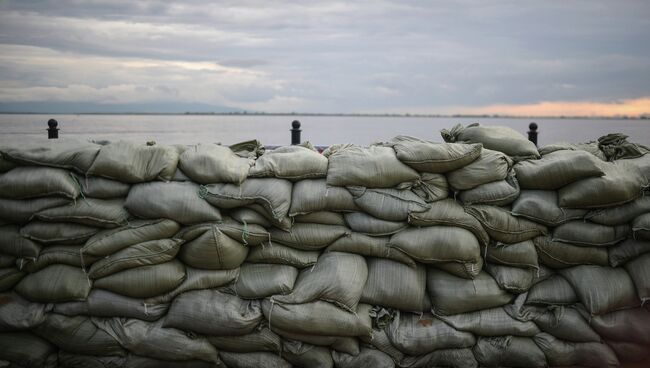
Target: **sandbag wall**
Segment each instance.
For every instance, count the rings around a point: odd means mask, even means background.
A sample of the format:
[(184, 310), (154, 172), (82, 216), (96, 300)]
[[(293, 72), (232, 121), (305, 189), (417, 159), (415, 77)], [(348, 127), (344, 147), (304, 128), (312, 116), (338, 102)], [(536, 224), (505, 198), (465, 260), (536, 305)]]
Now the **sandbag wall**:
[[(644, 148), (627, 143), (547, 146), (539, 150), (518, 133), (504, 127), (460, 126), (441, 132), (446, 144), (402, 136), (368, 147), (333, 145), (321, 155), (305, 144), (266, 151), (255, 141), (235, 145), (149, 146), (120, 142), (105, 145), (65, 140), (2, 143), (0, 149), (0, 364), (11, 367), (475, 367), (618, 366), (627, 361), (644, 361), (650, 357), (650, 312), (645, 302), (650, 298), (650, 198), (645, 196), (650, 158)], [(615, 147), (629, 148), (610, 163), (594, 152), (622, 152)]]

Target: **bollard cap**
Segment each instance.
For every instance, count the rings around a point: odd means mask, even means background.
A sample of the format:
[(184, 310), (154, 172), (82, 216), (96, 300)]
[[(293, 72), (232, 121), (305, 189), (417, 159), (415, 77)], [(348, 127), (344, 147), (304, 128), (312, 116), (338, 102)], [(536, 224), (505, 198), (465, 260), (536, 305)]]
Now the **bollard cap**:
[(54, 119), (49, 119), (47, 123), (50, 129), (54, 129), (57, 128), (58, 124), (58, 122)]
[(529, 129), (532, 131), (536, 131), (538, 129), (538, 125), (534, 122), (531, 122), (529, 125)]
[(292, 128), (295, 129), (299, 129), (301, 127), (301, 123), (297, 120), (294, 120), (292, 123)]

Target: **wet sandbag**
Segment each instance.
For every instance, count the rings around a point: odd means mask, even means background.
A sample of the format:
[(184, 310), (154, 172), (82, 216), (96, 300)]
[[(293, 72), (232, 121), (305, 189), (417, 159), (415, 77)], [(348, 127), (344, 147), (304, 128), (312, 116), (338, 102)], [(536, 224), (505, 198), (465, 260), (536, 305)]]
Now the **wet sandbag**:
[(570, 283), (565, 278), (560, 275), (553, 275), (547, 279), (539, 282), (532, 286), (527, 295), (526, 304), (558, 305), (569, 304), (573, 304), (578, 302), (578, 297)]
[(308, 334), (304, 334), (280, 329), (273, 325), (273, 331), (283, 338), (298, 341), (305, 342), (312, 345), (319, 346), (329, 347), (334, 351), (342, 352), (353, 355), (359, 355), (359, 341), (356, 337), (342, 336), (332, 336)]
[(39, 198), (20, 200), (0, 198), (0, 220), (3, 220), (12, 223), (24, 224), (31, 220), (36, 213), (49, 208), (62, 206), (70, 203), (69, 199), (61, 197), (47, 197), (43, 198)]
[(38, 302), (60, 302), (86, 299), (92, 285), (81, 268), (74, 267), (60, 264), (55, 264), (47, 267), (22, 279), (15, 288), (15, 291), (28, 300)]
[(395, 152), (391, 147), (373, 146), (366, 148), (353, 145), (340, 145), (328, 147), (329, 163), (326, 182), (332, 186), (362, 186), (372, 188), (390, 188), (404, 182), (414, 181), (419, 178), (419, 174), (411, 168), (398, 160)]
[(213, 206), (201, 197), (199, 193), (199, 186), (190, 182), (149, 182), (132, 186), (125, 203), (127, 210), (135, 216), (146, 219), (167, 218), (186, 225), (210, 221), (221, 221), (222, 218), (219, 209)]
[(4, 174), (0, 174), (0, 197), (12, 199), (26, 199), (40, 197), (54, 196), (72, 199), (76, 199), (81, 193), (80, 187), (74, 176), (68, 171), (62, 169), (41, 167), (17, 167)]
[(281, 147), (265, 152), (262, 156), (258, 157), (249, 173), (249, 177), (273, 177), (287, 179), (293, 181), (314, 178), (323, 178), (327, 175), (328, 159), (318, 152), (305, 147), (295, 145)]
[(339, 368), (395, 368), (395, 363), (390, 356), (380, 350), (367, 348), (362, 348), (357, 356), (336, 352), (337, 351), (332, 352), (332, 358), (336, 367)]
[(349, 311), (356, 310), (368, 276), (368, 269), (364, 257), (354, 254), (335, 252), (328, 252), (321, 255), (315, 265), (310, 269), (303, 270), (298, 276), (292, 292), (286, 295), (278, 295), (271, 297), (274, 301), (285, 304), (295, 304), (306, 303), (316, 300), (322, 300), (334, 303), (338, 306)]
[(307, 344), (299, 341), (287, 340), (283, 342), (282, 357), (295, 366), (300, 367), (329, 368), (333, 368), (334, 364), (332, 358), (332, 354), (328, 348)]
[(104, 257), (132, 245), (158, 239), (170, 238), (180, 230), (180, 226), (177, 222), (167, 219), (158, 219), (154, 220), (136, 220), (130, 221), (128, 225), (119, 228), (101, 231), (88, 239), (83, 248), (83, 253), (92, 256)]
[(94, 175), (116, 180), (127, 183), (141, 183), (160, 179), (166, 181), (171, 180), (176, 170), (179, 158), (179, 152), (174, 146), (168, 146), (156, 145), (152, 146), (123, 141), (119, 141), (101, 147), (100, 151), (92, 165), (87, 172), (90, 175)]
[(500, 152), (487, 149), (483, 149), (479, 158), (475, 160), (471, 163), (463, 167), (446, 174), (450, 187), (456, 191), (468, 190), (490, 182), (500, 181), (505, 179), (512, 164), (512, 160), (507, 156)]
[(348, 229), (342, 226), (315, 224), (296, 223), (289, 232), (278, 229), (270, 229), (271, 241), (279, 243), (302, 250), (317, 250), (326, 247), (339, 238), (350, 233)]
[(445, 129), (441, 130), (441, 135), (446, 142), (481, 143), (485, 149), (489, 149), (498, 150), (508, 155), (519, 159), (536, 158), (540, 157), (539, 153), (535, 144), (526, 139), (522, 134), (511, 128), (504, 126), (483, 126), (478, 123), (473, 123), (464, 127), (460, 124), (455, 125), (451, 130)]
[(216, 364), (220, 363), (216, 349), (204, 337), (196, 336), (189, 336), (184, 332), (177, 329), (163, 327), (163, 320), (151, 323), (135, 319), (112, 318), (108, 319), (93, 319), (94, 324), (112, 336), (126, 349), (135, 354), (153, 358), (173, 361), (200, 360)]
[(603, 176), (604, 172), (599, 165), (600, 161), (595, 156), (583, 151), (561, 150), (544, 155), (540, 160), (528, 160), (517, 163), (514, 167), (519, 181), (522, 188), (528, 189), (551, 190), (557, 190), (564, 186), (586, 178)]
[(460, 192), (458, 197), (465, 205), (478, 204), (483, 204), (497, 206), (504, 206), (509, 204), (516, 200), (520, 192), (519, 184), (512, 170), (505, 179), (500, 181), (496, 181), (480, 185), (474, 188)]
[(552, 268), (565, 268), (578, 265), (590, 265), (609, 266), (607, 248), (600, 246), (592, 246), (574, 245), (553, 240), (548, 236), (534, 237), (534, 242), (541, 262), (545, 265)]
[(226, 351), (239, 353), (258, 352), (264, 351), (278, 353), (282, 350), (282, 342), (281, 338), (267, 327), (262, 328), (259, 328), (248, 334), (239, 336), (206, 336), (209, 342), (221, 351)]
[(545, 226), (536, 223), (525, 219), (512, 216), (509, 211), (503, 208), (483, 205), (476, 205), (466, 208), (467, 213), (475, 217), (483, 226), (492, 239), (505, 243), (516, 243), (531, 239), (537, 236), (546, 234), (547, 230)]
[(239, 274), (239, 268), (230, 270), (206, 270), (198, 269), (186, 266), (186, 276), (182, 283), (174, 289), (164, 294), (145, 299), (143, 303), (150, 304), (159, 304), (168, 303), (177, 296), (185, 292), (193, 290), (210, 289), (218, 288), (230, 284), (235, 281)]
[(514, 294), (519, 294), (525, 292), (530, 289), (534, 281), (536, 270), (531, 268), (522, 268), (496, 264), (486, 263), (485, 269), (496, 281), (500, 288)]
[(293, 217), (294, 223), (315, 223), (329, 225), (335, 225), (346, 226), (345, 220), (343, 214), (331, 211), (318, 211), (307, 214), (297, 215)]
[(430, 208), (430, 205), (417, 195), (409, 190), (403, 190), (390, 188), (386, 189), (376, 189), (352, 186), (347, 188), (354, 197), (354, 201), (361, 210), (372, 216), (383, 220), (392, 221), (406, 221), (411, 212), (423, 212)]
[(252, 178), (245, 181), (240, 185), (226, 183), (212, 184), (201, 187), (204, 192), (204, 196), (207, 202), (220, 208), (235, 208), (255, 204), (261, 205), (274, 219), (279, 220), (287, 216), (290, 208), (292, 195), (292, 183), (286, 179), (268, 178)]
[(180, 156), (179, 161), (179, 167), (181, 171), (194, 181), (201, 184), (222, 183), (231, 183), (240, 184), (246, 179), (253, 160), (237, 156), (229, 147), (212, 144), (200, 144), (188, 147)]
[(408, 223), (405, 221), (391, 221), (379, 219), (363, 212), (351, 212), (344, 215), (345, 220), (350, 229), (361, 234), (381, 237), (397, 233), (408, 227)]
[(2, 156), (13, 161), (26, 165), (48, 166), (69, 169), (74, 169), (82, 173), (86, 172), (93, 163), (100, 149), (100, 145), (86, 141), (67, 138), (51, 139), (32, 138), (25, 140), (4, 140), (0, 146), (0, 152)]
[(268, 263), (289, 265), (300, 269), (312, 266), (317, 262), (320, 252), (318, 251), (301, 250), (279, 244), (264, 244), (261, 246), (252, 248), (246, 259), (247, 262), (256, 263)]
[(439, 318), (457, 330), (469, 332), (481, 336), (502, 336), (506, 335), (523, 336), (533, 336), (541, 331), (534, 322), (528, 321), (519, 321), (513, 318), (501, 307), (491, 308), (473, 312), (447, 316), (440, 316)]
[(154, 265), (143, 266), (129, 269), (98, 279), (94, 281), (94, 287), (111, 291), (126, 296), (137, 298), (147, 298), (163, 294), (172, 290), (181, 284), (185, 278), (185, 268), (182, 263), (177, 260)]
[(38, 221), (32, 221), (25, 226), (21, 228), (20, 233), (23, 237), (42, 243), (49, 245), (63, 244), (72, 245), (83, 244), (91, 237), (99, 231), (99, 228), (73, 223), (54, 223)]
[(617, 267), (643, 254), (650, 252), (650, 241), (631, 239), (627, 239), (613, 246), (608, 247), (609, 264), (613, 267)]
[(240, 297), (246, 299), (260, 299), (274, 295), (285, 295), (292, 292), (298, 273), (298, 269), (290, 265), (272, 264), (268, 264), (244, 263), (240, 268), (240, 273), (233, 287), (234, 292)]
[(615, 244), (625, 239), (630, 232), (630, 225), (606, 226), (584, 221), (571, 221), (557, 227), (553, 231), (552, 240), (572, 244), (588, 246), (606, 246)]
[(229, 367), (236, 368), (255, 368), (259, 367), (278, 368), (292, 368), (291, 364), (277, 354), (266, 352), (255, 352), (243, 354), (242, 353), (220, 352), (219, 354), (224, 363)]
[(369, 316), (370, 305), (360, 304), (355, 313), (344, 310), (331, 303), (318, 300), (313, 302), (300, 304), (285, 304), (274, 302), (265, 298), (262, 302), (262, 310), (272, 330), (276, 327), (284, 330), (301, 334), (332, 336), (363, 336), (370, 337), (371, 331), (371, 320)]
[(426, 310), (429, 302), (426, 292), (426, 269), (423, 265), (419, 264), (412, 266), (386, 259), (378, 258), (367, 258), (368, 270), (368, 277), (361, 298), (361, 302), (373, 305), (379, 305), (392, 308), (419, 313)]
[(22, 271), (15, 267), (4, 267), (0, 269), (0, 292), (8, 291), (14, 288), (14, 286), (20, 282), (27, 274), (25, 271)]
[(650, 345), (650, 332), (647, 327), (650, 322), (650, 312), (644, 308), (633, 308), (609, 313), (599, 316), (595, 316), (590, 320), (590, 324), (597, 333), (604, 338), (612, 340), (633, 342), (639, 344)]
[(56, 348), (45, 340), (29, 332), (10, 332), (8, 333), (0, 333), (0, 359), (13, 363), (8, 366), (11, 367), (46, 368), (52, 368), (57, 367), (57, 361)]
[(259, 300), (244, 300), (239, 297), (220, 290), (207, 289), (190, 291), (184, 293), (174, 299), (170, 307), (164, 322), (164, 327), (171, 327), (203, 334), (222, 336), (237, 336), (249, 334), (257, 327), (263, 318)]
[(485, 272), (481, 272), (474, 280), (466, 279), (458, 277), (432, 267), (429, 267), (427, 271), (427, 290), (428, 294), (431, 299), (432, 311), (437, 315), (450, 315), (470, 312), (493, 307), (501, 306), (510, 302), (512, 296), (505, 291), (501, 289), (492, 276)]
[(454, 226), (463, 228), (471, 231), (482, 244), (488, 244), (489, 237), (480, 222), (474, 217), (465, 212), (464, 207), (453, 199), (445, 199), (431, 204), (431, 208), (424, 212), (409, 214), (409, 223), (415, 226), (422, 227), (439, 225)]
[(81, 191), (86, 198), (109, 199), (120, 198), (124, 198), (127, 196), (131, 185), (114, 180), (93, 176), (86, 176), (75, 174), (78, 183), (81, 187)]
[(632, 229), (635, 240), (636, 239), (650, 240), (650, 213), (646, 213), (635, 218), (632, 224)]
[(110, 255), (92, 264), (88, 272), (88, 277), (95, 279), (104, 277), (125, 270), (137, 267), (158, 264), (173, 260), (180, 248), (184, 240), (178, 239), (160, 239), (133, 245)]
[(643, 188), (648, 185), (648, 180), (637, 168), (618, 162), (613, 163), (599, 163), (605, 174), (604, 176), (587, 178), (568, 185), (561, 188), (558, 193), (559, 203), (560, 207), (577, 208), (589, 208), (608, 207), (620, 205), (632, 201), (641, 196)]
[(352, 195), (347, 189), (339, 187), (328, 186), (325, 179), (306, 179), (294, 183), (289, 214), (291, 216), (319, 211), (353, 211), (358, 210)]
[(483, 253), (486, 259), (493, 263), (509, 266), (525, 268), (532, 268), (537, 269), (539, 266), (538, 261), (538, 257), (535, 245), (532, 240), (527, 240), (525, 241), (511, 244), (497, 243), (489, 245)]
[(401, 351), (409, 355), (419, 355), (428, 353), (439, 349), (460, 348), (470, 347), (474, 345), (476, 341), (473, 335), (467, 332), (459, 331), (429, 313), (421, 315), (398, 312), (395, 317), (386, 330), (388, 337), (393, 345)]
[(50, 222), (66, 222), (77, 223), (85, 225), (106, 228), (115, 228), (126, 224), (129, 218), (129, 214), (124, 207), (124, 199), (108, 199), (108, 200), (88, 198), (77, 201), (73, 204), (68, 204), (43, 210), (36, 213), (35, 217), (40, 220)]
[(117, 341), (110, 335), (93, 324), (89, 318), (81, 316), (69, 317), (52, 313), (46, 316), (45, 321), (34, 330), (37, 334), (63, 350), (75, 353), (91, 355), (125, 355), (125, 352)]
[(627, 263), (625, 267), (628, 273), (633, 281), (636, 288), (638, 297), (639, 297), (644, 305), (647, 300), (650, 300), (650, 254), (646, 254)]
[(399, 362), (399, 366), (404, 368), (435, 367), (466, 368), (477, 368), (478, 364), (470, 348), (463, 348), (461, 349), (440, 349), (424, 355), (416, 356), (407, 356)]
[(62, 264), (80, 268), (84, 268), (98, 259), (96, 257), (84, 256), (82, 260), (81, 246), (77, 245), (61, 245), (57, 246), (48, 246), (41, 251), (38, 257), (34, 259), (28, 258), (21, 258), (16, 263), (20, 268), (31, 273), (37, 272), (50, 265), (58, 264)]
[(334, 252), (332, 251), (351, 253), (362, 255), (368, 257), (376, 257), (388, 259), (403, 263), (412, 267), (416, 264), (412, 259), (402, 252), (389, 246), (389, 237), (374, 237), (354, 232), (347, 236), (343, 236), (326, 248), (325, 252)]
[(595, 223), (611, 226), (622, 225), (631, 222), (636, 218), (646, 213), (650, 212), (650, 196), (644, 196), (635, 200), (622, 205), (603, 209), (597, 209), (591, 211), (584, 217)]
[(135, 318), (147, 321), (154, 321), (164, 316), (167, 312), (169, 304), (149, 304), (143, 299), (131, 298), (104, 290), (98, 289), (92, 290), (85, 301), (58, 303), (54, 305), (53, 312), (64, 315), (73, 317), (80, 314), (97, 317), (116, 317)]
[(610, 347), (603, 343), (598, 342), (576, 343), (562, 341), (546, 333), (542, 333), (534, 337), (535, 343), (544, 353), (550, 366), (562, 366), (601, 367), (619, 367), (619, 362), (615, 354)]
[(413, 137), (400, 135), (392, 139), (386, 145), (390, 146), (394, 149), (399, 160), (418, 171), (432, 173), (445, 173), (465, 166), (477, 159), (480, 156), (482, 145), (478, 144), (469, 144), (443, 143), (428, 141)]
[(547, 226), (557, 226), (572, 220), (582, 219), (587, 214), (587, 210), (581, 209), (572, 209), (560, 208), (558, 204), (558, 197), (556, 191), (529, 190), (522, 190), (519, 196), (512, 206), (511, 214), (518, 217), (522, 217)]
[(5, 332), (30, 329), (40, 324), (44, 321), (46, 314), (50, 308), (45, 304), (30, 302), (15, 293), (2, 293), (0, 296), (0, 332)]
[(512, 336), (506, 336), (502, 337), (479, 337), (477, 343), (473, 348), (473, 352), (476, 359), (482, 366), (489, 367), (547, 367), (546, 359), (544, 354), (535, 343), (532, 338)]
[(583, 265), (562, 270), (561, 274), (573, 287), (577, 295), (582, 303), (591, 314), (598, 315), (622, 309), (635, 307), (640, 305), (633, 282), (625, 270), (618, 268), (603, 267), (587, 265)]
[(178, 258), (191, 267), (206, 269), (233, 269), (239, 267), (244, 261), (248, 254), (248, 247), (223, 233), (216, 224), (201, 224), (185, 228), (175, 235), (177, 237), (185, 241), (178, 254)]
[(5, 226), (0, 226), (0, 253), (14, 256), (20, 258), (33, 258), (37, 257), (41, 250), (41, 246), (29, 239), (21, 235), (19, 227), (14, 225), (7, 225)]

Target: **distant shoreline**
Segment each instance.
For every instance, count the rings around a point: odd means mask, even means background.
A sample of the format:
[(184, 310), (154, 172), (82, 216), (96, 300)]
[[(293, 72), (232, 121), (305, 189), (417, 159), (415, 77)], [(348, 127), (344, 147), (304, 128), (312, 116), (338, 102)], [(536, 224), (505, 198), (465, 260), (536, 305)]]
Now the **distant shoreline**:
[(85, 112), (81, 113), (71, 112), (0, 112), (1, 115), (109, 115), (121, 116), (128, 115), (161, 116), (290, 116), (299, 117), (303, 116), (326, 117), (381, 117), (393, 118), (397, 117), (404, 118), (477, 118), (485, 119), (487, 118), (502, 119), (589, 119), (612, 120), (650, 120), (650, 115), (634, 116), (524, 116), (502, 115), (495, 114), (487, 115), (475, 115), (453, 114), (449, 115), (441, 114), (393, 114), (349, 113), (277, 113), (255, 112), (189, 112), (167, 113), (135, 112), (121, 112), (117, 113), (101, 112)]

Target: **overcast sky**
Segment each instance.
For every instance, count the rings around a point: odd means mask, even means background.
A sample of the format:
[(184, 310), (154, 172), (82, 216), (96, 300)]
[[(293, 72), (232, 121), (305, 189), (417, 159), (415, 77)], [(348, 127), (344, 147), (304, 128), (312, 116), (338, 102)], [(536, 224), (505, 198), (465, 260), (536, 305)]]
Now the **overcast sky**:
[(650, 113), (650, 4), (649, 0), (527, 1), (404, 1), (331, 2), (321, 1), (170, 1), (106, 0), (0, 1), (0, 103), (53, 101), (57, 102), (122, 104), (141, 103), (196, 103), (267, 112), (473, 113), (598, 115)]

